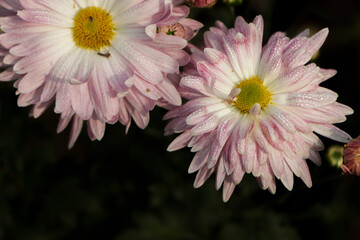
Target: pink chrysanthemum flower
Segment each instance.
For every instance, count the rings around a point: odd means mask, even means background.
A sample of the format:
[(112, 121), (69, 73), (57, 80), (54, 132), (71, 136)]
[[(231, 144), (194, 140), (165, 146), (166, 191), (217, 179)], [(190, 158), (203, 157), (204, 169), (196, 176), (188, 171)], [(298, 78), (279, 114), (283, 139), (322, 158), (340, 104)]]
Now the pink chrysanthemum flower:
[(293, 174), (302, 179), (307, 186), (311, 188), (312, 182), (306, 160), (308, 158), (319, 166), (321, 161), (318, 151), (323, 149), (323, 144), (316, 133), (341, 142), (347, 142), (352, 138), (346, 133), (331, 124), (345, 121), (345, 116), (353, 112), (351, 108), (336, 102), (338, 95), (334, 92), (318, 85), (333, 76), (336, 71), (321, 69), (313, 63), (305, 65), (318, 50), (323, 43), (328, 33), (328, 29), (324, 29), (309, 38), (307, 30), (291, 40), (279, 31), (271, 37), (266, 45), (262, 48), (263, 22), (262, 16), (258, 16), (248, 25), (241, 16), (236, 19), (235, 28), (228, 29), (220, 21), (204, 35), (206, 48), (202, 51), (193, 48), (192, 63), (195, 68), (189, 68), (180, 83), (180, 91), (189, 101), (180, 107), (175, 107), (166, 114), (165, 119), (171, 119), (165, 130), (166, 134), (184, 132), (169, 145), (168, 150), (172, 151), (188, 146), (195, 155), (189, 167), (189, 173), (198, 172), (193, 186), (200, 187), (212, 173), (216, 171), (216, 188), (219, 189), (223, 184), (223, 200), (227, 202), (236, 185), (240, 183), (245, 173), (251, 173), (256, 177), (261, 188), (267, 189), (273, 194), (276, 190), (275, 179), (280, 179), (287, 189), (293, 189)]
[[(188, 54), (182, 50), (201, 24), (196, 21), (184, 18), (189, 14), (189, 7), (178, 5), (180, 1), (162, 0), (106, 0), (102, 1), (88, 0), (33, 0), (29, 1), (9, 0), (1, 0), (0, 22), (3, 33), (0, 37), (0, 53), (5, 64), (11, 66), (0, 75), (1, 80), (12, 80), (18, 76), (15, 86), (19, 95), (18, 106), (34, 105), (32, 115), (36, 118), (55, 101), (55, 112), (61, 114), (58, 132), (62, 131), (72, 119), (73, 123), (69, 146), (73, 145), (83, 125), (83, 120), (87, 120), (88, 132), (91, 139), (101, 139), (105, 130), (105, 124), (119, 121), (129, 129), (131, 117), (140, 128), (145, 128), (149, 121), (149, 111), (153, 109), (157, 100), (162, 99), (174, 105), (181, 105), (181, 98), (175, 87), (165, 76), (179, 71), (179, 65), (185, 65), (189, 60)], [(165, 34), (157, 34), (157, 28), (172, 25), (177, 23), (181, 24), (186, 32), (183, 38)]]

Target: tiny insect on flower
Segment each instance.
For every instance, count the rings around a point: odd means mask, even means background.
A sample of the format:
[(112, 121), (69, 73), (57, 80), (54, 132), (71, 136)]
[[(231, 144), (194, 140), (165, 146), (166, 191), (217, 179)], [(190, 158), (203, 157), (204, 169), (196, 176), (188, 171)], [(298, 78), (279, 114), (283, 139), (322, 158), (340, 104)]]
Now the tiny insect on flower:
[(108, 58), (111, 56), (110, 52), (104, 52), (106, 53), (98, 52), (97, 51), (97, 55), (102, 56)]

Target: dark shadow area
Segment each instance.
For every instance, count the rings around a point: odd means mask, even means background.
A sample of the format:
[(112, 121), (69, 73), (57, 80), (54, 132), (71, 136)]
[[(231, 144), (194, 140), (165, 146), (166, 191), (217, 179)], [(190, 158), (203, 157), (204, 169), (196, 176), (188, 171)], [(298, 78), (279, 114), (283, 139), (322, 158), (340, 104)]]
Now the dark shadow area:
[[(0, 239), (9, 240), (111, 239), (118, 240), (197, 240), (210, 239), (229, 240), (237, 239), (256, 240), (260, 239), (293, 240), (301, 239), (354, 240), (360, 239), (360, 178), (353, 176), (343, 176), (340, 170), (330, 166), (326, 159), (326, 150), (322, 152), (323, 164), (319, 167), (309, 162), (314, 187), (308, 189), (300, 179), (296, 179), (293, 191), (289, 192), (278, 182), (277, 193), (273, 195), (259, 188), (254, 177), (246, 175), (227, 204), (222, 202), (221, 193), (215, 190), (214, 175), (199, 189), (192, 188), (195, 175), (188, 175), (187, 170), (193, 155), (187, 148), (170, 154), (165, 150), (175, 136), (163, 137), (163, 130), (166, 123), (161, 120), (166, 110), (158, 108), (151, 112), (151, 122), (144, 131), (132, 124), (129, 133), (125, 136), (125, 127), (120, 124), (108, 125), (103, 140), (93, 142), (88, 138), (85, 126), (73, 149), (67, 150), (69, 128), (60, 134), (55, 134), (59, 116), (50, 108), (38, 119), (28, 118), (29, 108), (18, 108), (13, 83), (0, 83)], [(360, 86), (360, 2), (356, 0), (287, 1), (283, 0), (245, 0), (241, 5), (234, 7), (219, 3), (210, 9), (192, 9), (191, 17), (204, 23), (205, 27), (193, 41), (201, 45), (202, 34), (219, 18), (232, 28), (236, 15), (242, 15), (249, 22), (258, 14), (264, 15), (265, 26), (264, 43), (275, 31), (285, 31), (291, 37), (309, 27), (312, 33), (326, 27), (330, 28), (329, 36), (314, 62), (321, 67), (336, 69), (338, 74), (321, 85), (339, 93), (338, 101), (352, 107), (355, 113), (339, 126), (353, 137), (359, 135), (360, 104), (358, 99)], [(322, 137), (327, 148), (336, 143)]]

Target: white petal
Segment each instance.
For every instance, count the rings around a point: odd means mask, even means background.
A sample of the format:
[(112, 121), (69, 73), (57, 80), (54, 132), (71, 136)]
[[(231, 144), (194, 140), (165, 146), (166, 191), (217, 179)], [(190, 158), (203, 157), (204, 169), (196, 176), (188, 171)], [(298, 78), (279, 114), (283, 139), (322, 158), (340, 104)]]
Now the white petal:
[(312, 124), (313, 130), (317, 133), (321, 135), (340, 142), (345, 143), (350, 142), (348, 141), (352, 140), (351, 136), (347, 134), (347, 133), (336, 127), (330, 124)]

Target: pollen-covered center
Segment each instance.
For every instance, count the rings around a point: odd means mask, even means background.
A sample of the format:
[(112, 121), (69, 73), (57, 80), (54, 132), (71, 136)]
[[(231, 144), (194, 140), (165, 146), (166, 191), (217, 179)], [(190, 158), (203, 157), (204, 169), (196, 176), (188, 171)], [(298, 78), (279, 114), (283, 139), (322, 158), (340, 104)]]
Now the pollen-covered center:
[(88, 7), (78, 11), (74, 18), (74, 22), (72, 30), (73, 40), (77, 46), (86, 49), (99, 50), (104, 47), (111, 46), (111, 41), (115, 35), (116, 28), (111, 16), (107, 11), (99, 7)]
[(232, 102), (234, 106), (242, 112), (249, 112), (252, 107), (257, 103), (263, 108), (267, 106), (270, 103), (271, 99), (271, 94), (263, 84), (261, 80), (261, 79), (256, 76), (254, 76), (239, 83), (236, 87), (237, 88), (241, 90), (239, 94), (234, 98)]

